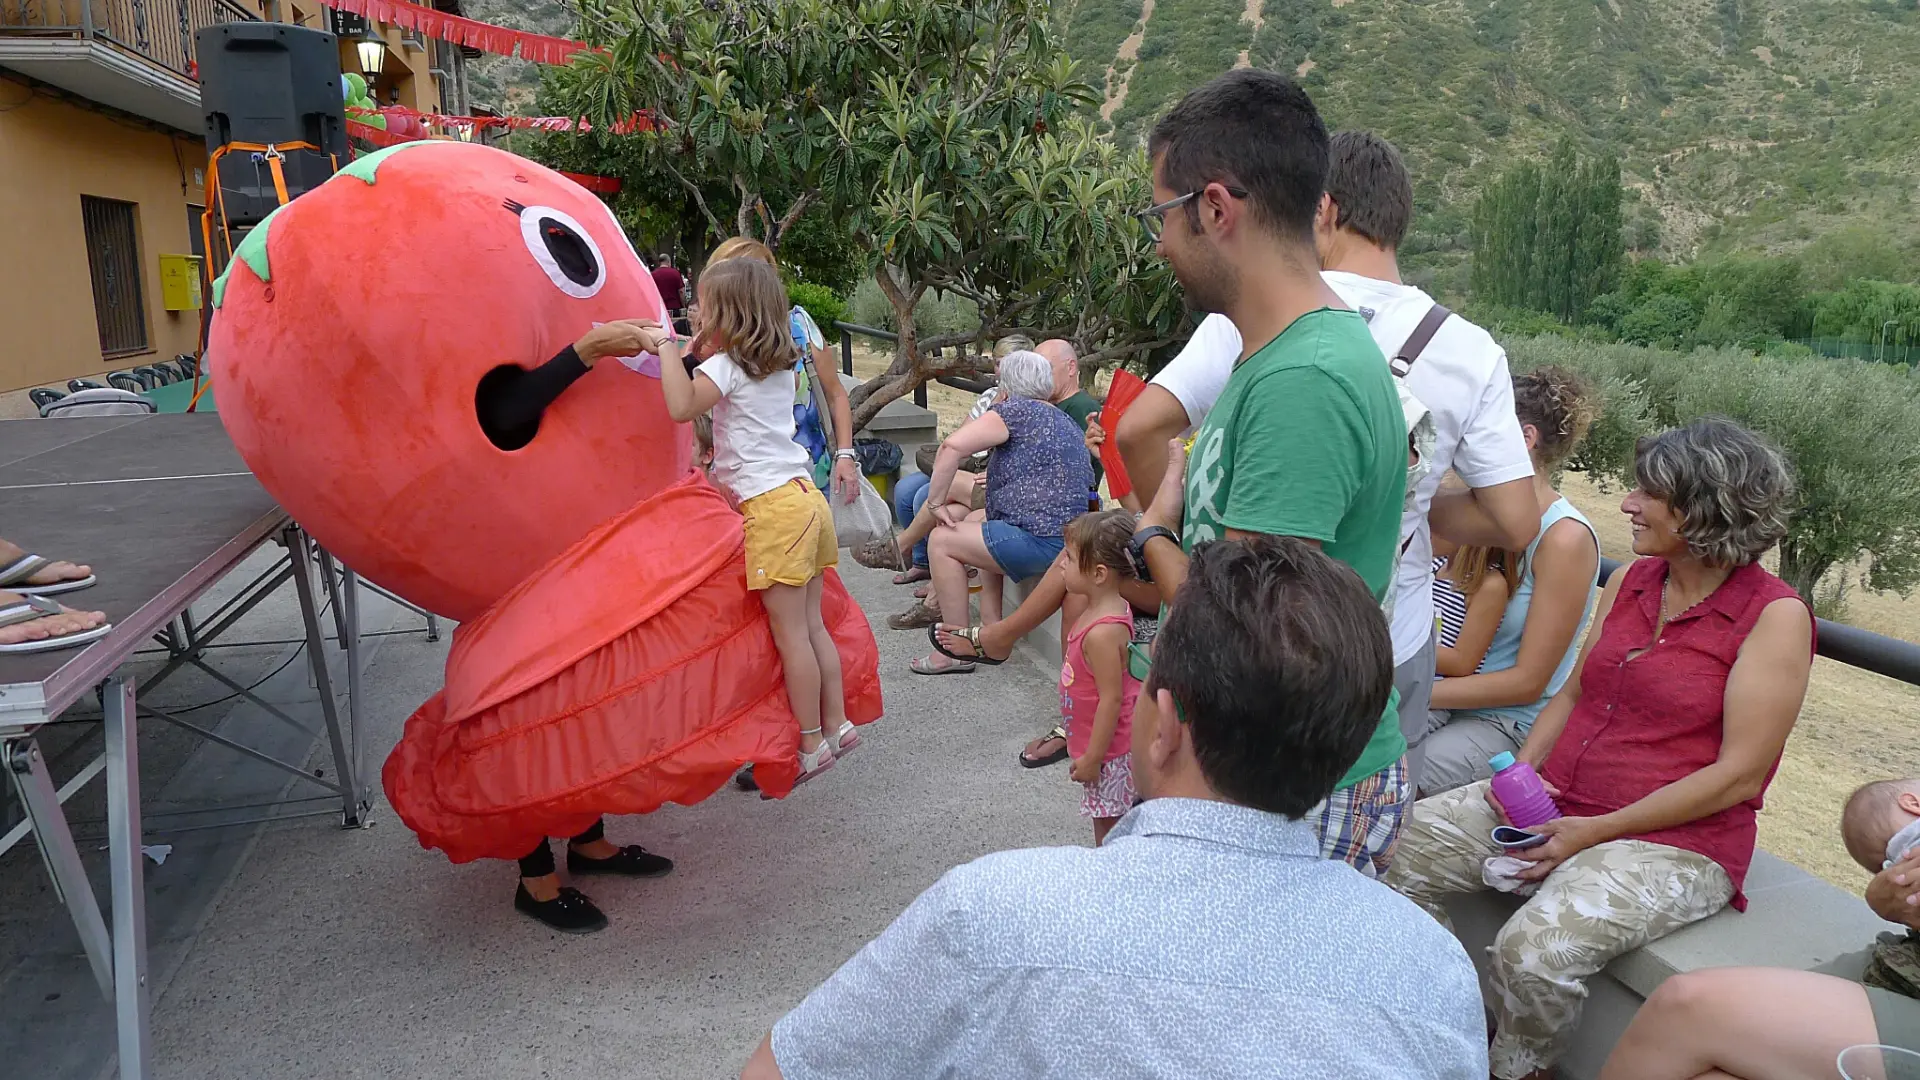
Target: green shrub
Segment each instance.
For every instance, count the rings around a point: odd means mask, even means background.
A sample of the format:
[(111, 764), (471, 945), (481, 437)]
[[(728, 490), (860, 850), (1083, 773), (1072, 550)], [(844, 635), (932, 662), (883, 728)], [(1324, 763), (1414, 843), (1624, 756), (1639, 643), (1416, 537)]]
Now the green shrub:
[[(921, 337), (964, 332), (977, 328), (980, 324), (978, 308), (970, 301), (958, 296), (928, 292), (922, 296), (915, 309), (916, 328)], [(866, 277), (856, 288), (848, 303), (849, 314), (844, 317), (853, 323), (890, 331), (897, 330), (892, 306), (871, 277)]]
[(1690, 354), (1624, 345), (1594, 345), (1546, 337), (1507, 341), (1512, 369), (1520, 372), (1551, 363), (1580, 372), (1594, 381), (1603, 411), (1586, 445), (1570, 464), (1601, 477), (1629, 478), (1636, 437), (1712, 414), (1727, 416), (1775, 440), (1792, 464), (1798, 483), (1796, 507), (1780, 552), (1780, 573), (1800, 594), (1833, 610), (1844, 601), (1844, 588), (1828, 574), (1866, 558), (1865, 588), (1908, 594), (1920, 581), (1920, 506), (1920, 381), (1904, 368), (1847, 359), (1811, 359), (1791, 353), (1758, 356), (1736, 349), (1698, 349)]
[(1512, 338), (1506, 341), (1511, 371), (1519, 373), (1556, 365), (1584, 376), (1593, 390), (1597, 416), (1588, 436), (1566, 465), (1570, 469), (1587, 474), (1605, 491), (1621, 483), (1631, 486), (1631, 467), (1636, 441), (1656, 426), (1642, 384), (1624, 375), (1608, 349), (1558, 336)]
[(847, 318), (847, 305), (827, 287), (806, 282), (797, 281), (789, 284), (787, 290), (790, 302), (805, 309), (831, 341), (836, 335), (834, 324)]
[(1688, 341), (1699, 322), (1699, 314), (1685, 298), (1669, 293), (1657, 293), (1647, 298), (1619, 319), (1617, 329), (1622, 340), (1631, 344), (1676, 347)]

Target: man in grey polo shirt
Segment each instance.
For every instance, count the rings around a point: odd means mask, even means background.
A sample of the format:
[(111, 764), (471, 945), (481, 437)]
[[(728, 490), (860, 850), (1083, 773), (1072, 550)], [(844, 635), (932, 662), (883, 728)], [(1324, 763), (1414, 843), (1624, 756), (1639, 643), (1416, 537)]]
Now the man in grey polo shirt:
[(1133, 718), (1133, 768), (1143, 802), (1122, 819), (1100, 848), (1046, 848), (996, 853), (953, 870), (775, 1026), (746, 1067), (742, 1080), (869, 1078), (1345, 1077), (1480, 1080), (1488, 1075), (1486, 1033), (1476, 972), (1458, 942), (1412, 904), (1344, 863), (1323, 859), (1311, 815), (1367, 743), (1389, 698), (1393, 664), (1387, 626), (1370, 592), (1356, 573), (1295, 538), (1257, 537), (1200, 546), (1157, 641), (1150, 681)]

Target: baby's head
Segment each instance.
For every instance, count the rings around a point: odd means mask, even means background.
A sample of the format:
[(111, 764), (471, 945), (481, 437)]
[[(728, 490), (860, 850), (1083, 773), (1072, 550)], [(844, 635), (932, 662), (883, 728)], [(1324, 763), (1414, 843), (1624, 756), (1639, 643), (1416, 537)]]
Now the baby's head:
[(1871, 782), (1855, 790), (1844, 805), (1841, 824), (1842, 838), (1851, 857), (1870, 873), (1878, 873), (1890, 859), (1897, 859), (1903, 852), (1888, 852), (1888, 845), (1901, 830), (1920, 819), (1920, 777)]
[(705, 470), (711, 470), (714, 458), (714, 448), (712, 422), (710, 415), (703, 413), (693, 418), (692, 427), (695, 439), (695, 450), (694, 463), (696, 467)]

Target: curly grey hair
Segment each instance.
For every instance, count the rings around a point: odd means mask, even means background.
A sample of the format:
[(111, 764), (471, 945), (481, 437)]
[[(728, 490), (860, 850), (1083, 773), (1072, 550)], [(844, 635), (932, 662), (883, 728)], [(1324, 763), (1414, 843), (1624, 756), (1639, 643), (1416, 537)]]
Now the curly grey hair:
[(1790, 468), (1782, 452), (1765, 438), (1724, 417), (1705, 417), (1684, 426), (1638, 440), (1634, 472), (1640, 490), (1667, 503), (1680, 518), (1679, 532), (1696, 558), (1713, 567), (1739, 567), (1755, 561), (1785, 536), (1795, 487)]
[(998, 384), (1006, 396), (1028, 398), (1045, 402), (1052, 400), (1054, 389), (1054, 376), (1051, 362), (1041, 354), (1028, 350), (1015, 350), (1000, 361)]

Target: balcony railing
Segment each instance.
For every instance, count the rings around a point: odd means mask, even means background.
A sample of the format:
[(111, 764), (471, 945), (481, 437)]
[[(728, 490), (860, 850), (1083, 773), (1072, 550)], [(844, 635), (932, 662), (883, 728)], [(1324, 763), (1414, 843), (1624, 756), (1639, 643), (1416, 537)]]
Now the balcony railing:
[(200, 29), (228, 22), (258, 21), (258, 15), (229, 0), (0, 0), (0, 35), (100, 40), (182, 76), (195, 77), (193, 34)]

